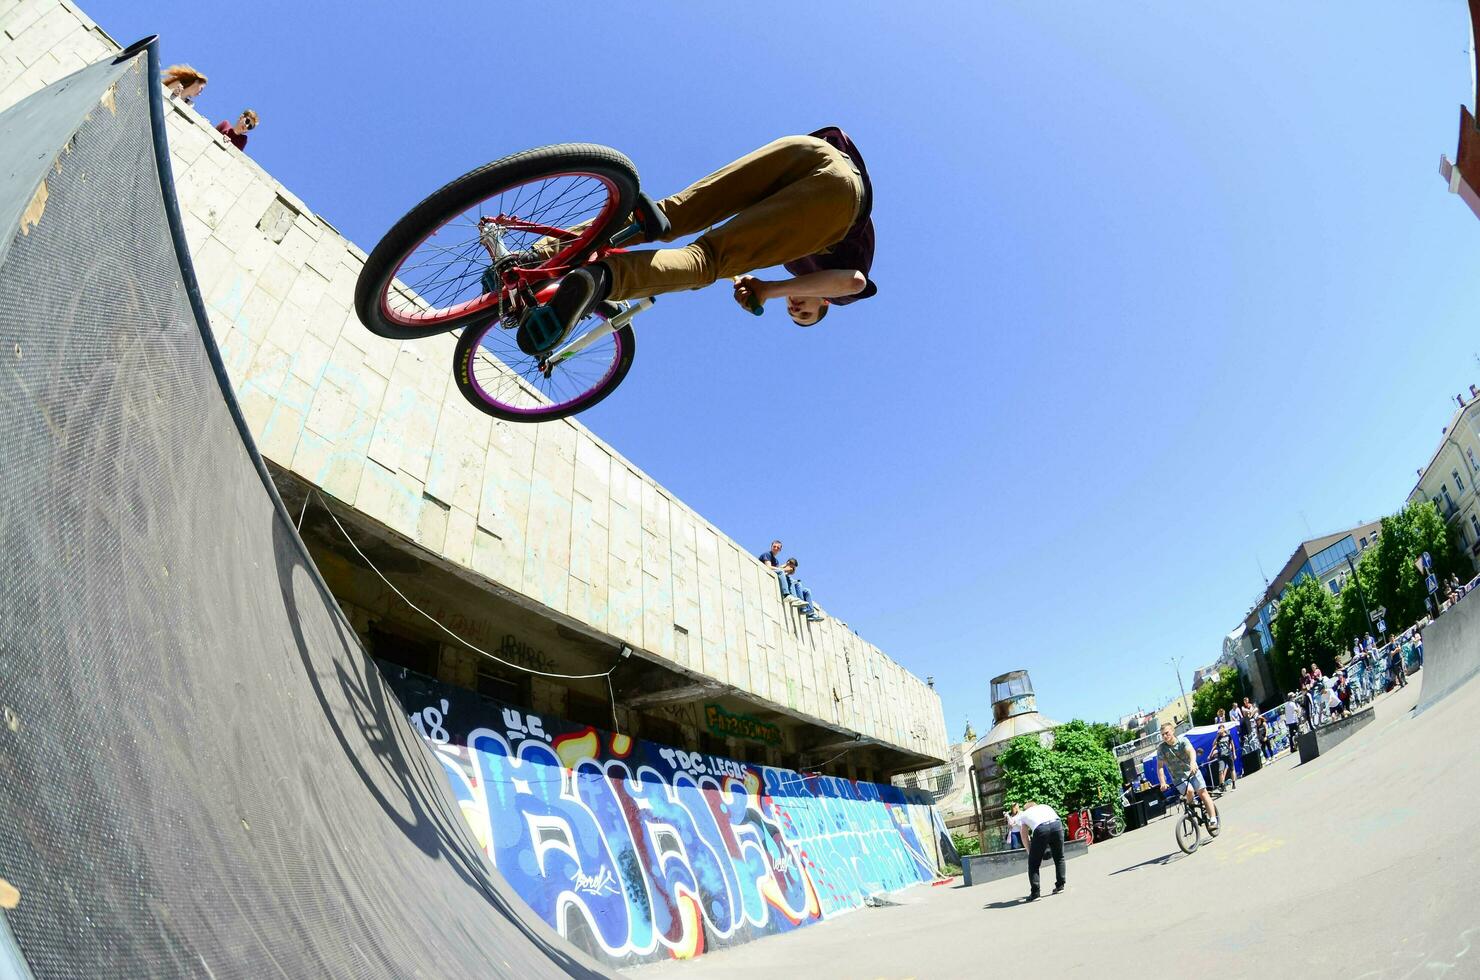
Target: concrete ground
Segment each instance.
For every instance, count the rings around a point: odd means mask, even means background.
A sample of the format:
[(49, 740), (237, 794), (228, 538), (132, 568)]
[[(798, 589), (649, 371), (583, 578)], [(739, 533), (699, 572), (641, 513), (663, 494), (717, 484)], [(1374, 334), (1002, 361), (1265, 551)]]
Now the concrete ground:
[(724, 977), (955, 978), (998, 976), (1126, 978), (1173, 974), (1231, 977), (1266, 975), (1345, 978), (1480, 977), (1480, 825), (1472, 825), (1480, 795), (1476, 785), (1480, 680), (1414, 716), (1422, 674), (1405, 689), (1378, 699), (1375, 722), (1307, 766), (1287, 754), (1218, 800), (1225, 830), (1189, 857), (1177, 850), (1169, 817), (1096, 846), (1069, 864), (1068, 891), (1026, 905), (1026, 876), (971, 887), (922, 886), (891, 896), (898, 906), (865, 909), (795, 932), (705, 954), (693, 962), (659, 964), (628, 971), (641, 980), (705, 980)]

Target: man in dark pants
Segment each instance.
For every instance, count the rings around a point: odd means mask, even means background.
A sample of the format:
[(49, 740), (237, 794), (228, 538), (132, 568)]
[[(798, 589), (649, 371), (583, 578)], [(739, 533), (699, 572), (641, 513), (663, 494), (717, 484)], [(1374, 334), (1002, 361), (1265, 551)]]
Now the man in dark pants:
[(1011, 819), (1009, 826), (1025, 838), (1028, 852), (1028, 871), (1030, 886), (1029, 902), (1040, 898), (1040, 867), (1045, 851), (1051, 852), (1055, 866), (1056, 878), (1053, 893), (1058, 895), (1066, 886), (1064, 855), (1064, 828), (1057, 812), (1051, 807), (1028, 801), (1024, 810)]

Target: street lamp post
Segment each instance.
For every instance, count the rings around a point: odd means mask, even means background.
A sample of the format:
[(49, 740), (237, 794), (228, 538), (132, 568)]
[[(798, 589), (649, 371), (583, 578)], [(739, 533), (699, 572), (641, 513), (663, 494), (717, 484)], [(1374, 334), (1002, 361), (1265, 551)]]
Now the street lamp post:
[(1180, 663), (1183, 657), (1176, 657), (1178, 658), (1169, 659), (1168, 663), (1174, 666), (1177, 676), (1179, 687), (1184, 705), (1185, 718), (1190, 725), (1191, 719), (1191, 712), (1190, 707), (1180, 673)]
[(1355, 564), (1350, 554), (1346, 554), (1345, 558), (1350, 570), (1363, 610), (1369, 624), (1375, 624), (1372, 618), (1365, 602), (1365, 596)]

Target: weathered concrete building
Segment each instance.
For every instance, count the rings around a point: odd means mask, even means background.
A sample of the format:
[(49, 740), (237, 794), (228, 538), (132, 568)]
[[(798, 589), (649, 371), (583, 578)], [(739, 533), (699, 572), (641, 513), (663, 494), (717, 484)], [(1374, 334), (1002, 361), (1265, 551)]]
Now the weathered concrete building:
[[(173, 103), (167, 129), (187, 234), (214, 333), (251, 430), (320, 567), (366, 646), (381, 661), (536, 711), (740, 760), (871, 780), (944, 762), (950, 757), (939, 695), (834, 615), (813, 624), (781, 600), (773, 575), (743, 548), (574, 420), (526, 426), (496, 421), (469, 407), (450, 382), (452, 335), (401, 344), (369, 334), (351, 312), (351, 296), (365, 254), (186, 105)], [(119, 49), (117, 44), (68, 0), (25, 0), (0, 13), (0, 107)]]

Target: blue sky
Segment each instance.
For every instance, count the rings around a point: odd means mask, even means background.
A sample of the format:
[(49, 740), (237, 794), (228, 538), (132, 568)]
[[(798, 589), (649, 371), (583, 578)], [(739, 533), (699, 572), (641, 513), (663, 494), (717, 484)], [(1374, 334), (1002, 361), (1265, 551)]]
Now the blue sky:
[(951, 735), (989, 725), (988, 678), (1008, 669), (1030, 669), (1045, 713), (1108, 719), (1176, 694), (1169, 657), (1185, 656), (1184, 674), (1216, 658), (1221, 641), (1300, 540), (1398, 510), (1461, 393), (1479, 379), (1480, 224), (1437, 176), (1440, 153), (1454, 154), (1460, 104), (1471, 100), (1465, 5), (1457, 0), (1293, 4), (1264, 0), (1217, 8), (1173, 2), (861, 4), (748, 3), (719, 18), (709, 4), (588, 5), (440, 3), (434, 16), (402, 4), (89, 1), (83, 7), (121, 42), (159, 32), (166, 62), (190, 61), (212, 78), (199, 108), (219, 120), (250, 104), (263, 115), (250, 154), (363, 248), (428, 191), (473, 166), (526, 147), (571, 140), (605, 142), (629, 153), (658, 197), (775, 137), (839, 123), (857, 140), (874, 182), (879, 295), (801, 331), (775, 309), (759, 320), (736, 309), (724, 289), (670, 296), (640, 322), (637, 364), (619, 392), (584, 418), (591, 428), (717, 525), (757, 552), (779, 535), (822, 603), (917, 674), (936, 677)]

